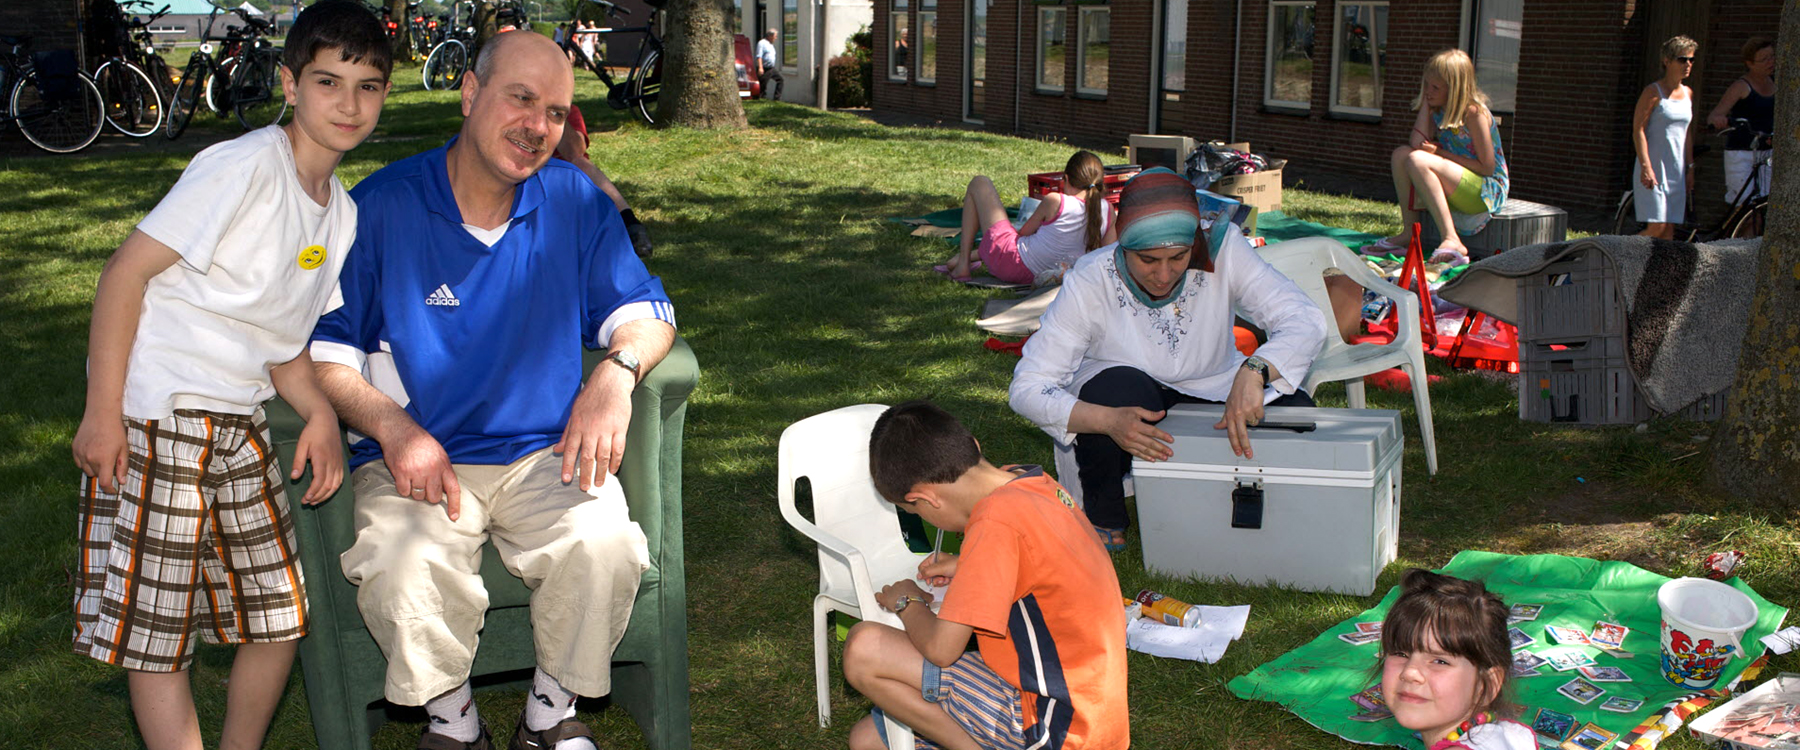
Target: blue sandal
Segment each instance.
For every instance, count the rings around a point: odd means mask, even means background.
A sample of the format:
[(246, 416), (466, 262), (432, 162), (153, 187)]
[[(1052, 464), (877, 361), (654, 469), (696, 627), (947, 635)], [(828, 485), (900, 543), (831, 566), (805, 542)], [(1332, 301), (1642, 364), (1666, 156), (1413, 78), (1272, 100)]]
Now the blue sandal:
[(1122, 527), (1116, 528), (1108, 528), (1097, 525), (1093, 527), (1103, 546), (1109, 553), (1124, 551), (1126, 547), (1126, 528)]

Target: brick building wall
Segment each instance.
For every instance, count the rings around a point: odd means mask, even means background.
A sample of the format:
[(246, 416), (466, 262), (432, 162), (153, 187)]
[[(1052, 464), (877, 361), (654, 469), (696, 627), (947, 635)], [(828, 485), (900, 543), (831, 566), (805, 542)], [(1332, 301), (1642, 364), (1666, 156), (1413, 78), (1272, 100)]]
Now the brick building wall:
[(42, 2), (0, 2), (0, 34), (31, 37), (33, 50), (69, 49), (81, 54), (80, 24), (83, 4), (82, 0), (46, 0)]
[[(1269, 7), (1267, 0), (1245, 0), (1239, 37), (1234, 3), (1188, 0), (1186, 88), (1177, 101), (1163, 102), (1162, 131), (1208, 140), (1232, 138), (1232, 73), (1234, 58), (1239, 65), (1235, 137), (1268, 156), (1289, 159), (1296, 172), (1324, 172), (1367, 180), (1373, 189), (1390, 184), (1390, 151), (1406, 142), (1416, 114), (1411, 109), (1426, 59), (1442, 49), (1461, 45), (1463, 0), (1392, 0), (1378, 117), (1333, 113), (1330, 106), (1338, 0), (1316, 2), (1310, 101), (1303, 110), (1270, 108), (1264, 104)], [(1610, 211), (1628, 182), (1633, 162), (1628, 128), (1641, 81), (1645, 40), (1644, 4), (1633, 0), (1532, 0), (1524, 5), (1516, 111), (1502, 117), (1501, 134), (1508, 158), (1512, 196), (1576, 209)], [(1150, 98), (1160, 93), (1151, 73), (1158, 44), (1152, 33), (1156, 0), (1110, 1), (1112, 52), (1109, 89), (1104, 99), (1075, 94), (1076, 3), (1060, 6), (1069, 9), (1067, 85), (1060, 95), (1034, 92), (1036, 4), (997, 0), (989, 13), (988, 111), (977, 115), (989, 130), (1051, 136), (1121, 149), (1128, 134), (1151, 132)], [(875, 108), (956, 121), (962, 119), (963, 0), (939, 0), (939, 80), (935, 87), (886, 80), (889, 0), (877, 0)], [(1695, 81), (1701, 118), (1742, 70), (1738, 50), (1748, 35), (1771, 32), (1778, 24), (1780, 0), (1711, 0), (1703, 29), (1687, 32), (1703, 44)], [(1708, 202), (1723, 190), (1716, 152), (1702, 159), (1697, 191)], [(909, 0), (915, 29), (919, 1)], [(1023, 10), (1023, 30), (1014, 20)], [(1013, 116), (1016, 85), (1018, 118)]]

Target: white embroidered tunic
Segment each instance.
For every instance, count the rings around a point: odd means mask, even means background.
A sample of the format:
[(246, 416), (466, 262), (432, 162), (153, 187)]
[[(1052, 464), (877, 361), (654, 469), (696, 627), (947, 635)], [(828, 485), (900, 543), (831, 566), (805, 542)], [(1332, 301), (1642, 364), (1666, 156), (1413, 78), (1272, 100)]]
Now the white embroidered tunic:
[(1264, 261), (1241, 235), (1232, 231), (1214, 261), (1215, 272), (1189, 271), (1174, 301), (1154, 309), (1140, 302), (1122, 280), (1112, 244), (1086, 254), (1064, 278), (1061, 290), (1043, 315), (1041, 329), (1026, 342), (1008, 395), (1011, 407), (1065, 445), (1076, 437), (1066, 429), (1080, 389), (1096, 374), (1119, 365), (1139, 369), (1163, 385), (1190, 396), (1223, 402), (1245, 357), (1236, 349), (1233, 332), (1234, 310), (1268, 332), (1270, 338), (1255, 352), (1278, 370), (1287, 388), (1271, 387), (1265, 391), (1264, 404), (1300, 385), (1324, 343), (1328, 328), (1325, 315), (1298, 286)]

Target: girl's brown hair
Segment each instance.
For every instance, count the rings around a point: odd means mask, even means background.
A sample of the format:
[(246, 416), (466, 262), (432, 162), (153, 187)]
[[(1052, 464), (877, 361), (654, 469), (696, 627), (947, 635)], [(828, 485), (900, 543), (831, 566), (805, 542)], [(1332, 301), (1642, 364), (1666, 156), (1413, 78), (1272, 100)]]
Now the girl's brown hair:
[[(1517, 715), (1517, 708), (1506, 695), (1513, 660), (1507, 622), (1509, 608), (1498, 595), (1488, 592), (1483, 584), (1414, 568), (1404, 574), (1401, 584), (1402, 591), (1384, 620), (1381, 638), (1382, 654), (1424, 651), (1433, 639), (1438, 651), (1468, 660), (1478, 672), (1475, 712), (1485, 711), (1508, 717)], [(1497, 683), (1490, 677), (1497, 668), (1501, 679)]]
[(1097, 248), (1104, 233), (1102, 228), (1104, 205), (1104, 167), (1100, 159), (1093, 153), (1083, 150), (1075, 153), (1066, 164), (1064, 172), (1065, 186), (1083, 192), (1086, 211), (1085, 230), (1085, 246), (1088, 251)]

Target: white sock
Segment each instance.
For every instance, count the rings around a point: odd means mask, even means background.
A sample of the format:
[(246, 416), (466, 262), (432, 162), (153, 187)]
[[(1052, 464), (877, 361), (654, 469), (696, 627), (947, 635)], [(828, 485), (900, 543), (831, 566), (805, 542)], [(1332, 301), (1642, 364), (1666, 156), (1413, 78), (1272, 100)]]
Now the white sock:
[(470, 683), (466, 681), (458, 687), (427, 702), (425, 707), (429, 716), (428, 731), (443, 734), (461, 742), (474, 742), (479, 735), (480, 728), (478, 715)]
[[(563, 687), (559, 682), (540, 667), (535, 671), (532, 688), (526, 703), (524, 722), (527, 729), (533, 731), (544, 731), (575, 715), (576, 694)], [(586, 738), (574, 738), (556, 743), (555, 750), (595, 750), (595, 745)]]

